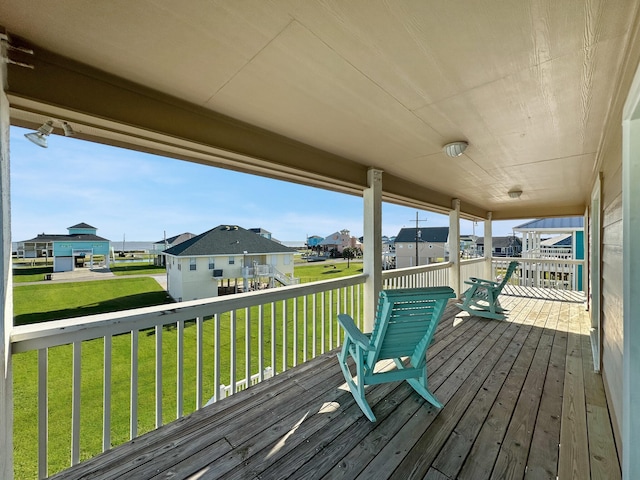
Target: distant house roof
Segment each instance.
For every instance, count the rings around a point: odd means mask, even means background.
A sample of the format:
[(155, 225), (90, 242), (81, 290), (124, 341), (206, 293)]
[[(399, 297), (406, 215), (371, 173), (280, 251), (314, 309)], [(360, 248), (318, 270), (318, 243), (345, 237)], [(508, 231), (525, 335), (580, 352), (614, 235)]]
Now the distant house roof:
[(67, 228), (70, 229), (92, 229), (97, 230), (97, 228), (90, 225), (86, 223), (82, 222), (78, 224)]
[(295, 250), (263, 237), (241, 227), (233, 225), (220, 225), (214, 228), (170, 248), (163, 253), (168, 255), (179, 256), (231, 255), (254, 254), (279, 253), (294, 253)]
[[(181, 234), (170, 237), (166, 239), (166, 243), (173, 246), (183, 242), (192, 238), (196, 236), (195, 234), (187, 232)], [(156, 244), (165, 244), (165, 240), (161, 240), (156, 242), (154, 243)]]
[(538, 219), (527, 222), (514, 228), (517, 231), (529, 231), (536, 230), (543, 231), (576, 230), (580, 230), (584, 228), (584, 217), (580, 216), (575, 217), (559, 217)]
[(416, 241), (416, 229), (420, 234), (419, 241), (434, 243), (445, 243), (448, 241), (449, 231), (449, 227), (425, 227), (421, 228), (402, 228), (395, 238), (395, 243), (410, 243)]
[[(492, 244), (493, 248), (502, 248), (516, 245), (520, 247), (522, 243), (520, 238), (515, 236), (506, 236), (502, 237), (492, 237)], [(476, 241), (476, 245), (484, 245), (484, 237), (478, 237)]]
[(43, 242), (66, 241), (109, 241), (109, 240), (94, 234), (47, 234), (43, 233), (38, 235), (34, 238), (29, 240), (25, 240), (24, 242)]
[(567, 246), (571, 247), (572, 243), (573, 235), (569, 233), (568, 234), (564, 234), (553, 237), (548, 239), (543, 240), (540, 242), (542, 246), (551, 247), (562, 247)]
[(351, 238), (349, 230), (342, 230), (344, 231), (335, 232), (329, 235), (322, 240), (319, 245), (325, 246), (336, 245), (342, 245), (344, 240)]

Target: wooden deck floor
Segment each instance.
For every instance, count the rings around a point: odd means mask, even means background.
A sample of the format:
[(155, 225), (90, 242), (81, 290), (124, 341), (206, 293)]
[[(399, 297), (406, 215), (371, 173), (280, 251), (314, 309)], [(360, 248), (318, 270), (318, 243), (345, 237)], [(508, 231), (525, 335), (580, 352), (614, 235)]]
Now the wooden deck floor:
[(289, 478), (402, 479), (419, 478), (428, 480), (510, 478), (553, 479), (620, 479), (620, 471), (600, 375), (593, 374), (587, 315), (581, 303), (504, 295), (501, 303), (510, 310), (507, 321), (490, 321), (474, 317), (456, 317), (460, 311), (450, 304), (428, 352), (430, 387), (445, 407), (439, 411), (423, 401), (405, 382), (372, 386), (366, 395), (379, 421), (372, 423), (365, 418), (344, 386), (343, 378), (334, 355), (323, 356), (92, 459), (57, 475), (56, 479), (89, 478), (112, 479), (136, 478), (262, 479)]

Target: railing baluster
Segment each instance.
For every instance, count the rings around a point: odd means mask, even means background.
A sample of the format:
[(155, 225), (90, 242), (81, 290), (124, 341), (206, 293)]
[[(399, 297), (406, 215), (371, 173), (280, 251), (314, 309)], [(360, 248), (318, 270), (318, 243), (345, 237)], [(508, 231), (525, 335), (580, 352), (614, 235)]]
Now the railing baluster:
[(160, 427), (163, 424), (162, 413), (162, 337), (163, 325), (156, 325), (155, 330), (155, 361), (156, 365), (155, 380), (155, 424), (156, 428)]
[(333, 294), (334, 290), (330, 290), (329, 293), (329, 346), (329, 350), (333, 350)]
[(111, 440), (110, 436), (111, 426), (111, 385), (112, 363), (112, 336), (107, 334), (104, 338), (104, 349), (103, 356), (104, 360), (103, 383), (103, 433), (102, 450), (105, 451), (111, 448)]
[(237, 353), (236, 342), (236, 330), (237, 310), (231, 310), (230, 325), (230, 377), (231, 395), (235, 394), (236, 384), (236, 363), (237, 359), (236, 357)]
[(80, 404), (81, 400), (81, 341), (77, 341), (73, 343), (73, 367), (72, 396), (72, 421), (71, 444), (71, 465), (79, 464), (80, 440), (80, 414), (81, 408)]
[(325, 303), (326, 305), (325, 293), (323, 290), (321, 293), (321, 353), (323, 354), (325, 351), (325, 330), (326, 326), (325, 321)]
[(294, 297), (293, 302), (293, 362), (293, 367), (297, 366), (298, 342), (298, 297)]
[(264, 362), (264, 306), (262, 303), (258, 308), (258, 376), (260, 382), (264, 381), (264, 371), (265, 367)]
[(138, 421), (138, 351), (139, 339), (138, 330), (133, 330), (131, 333), (131, 368), (130, 391), (130, 439), (136, 438), (138, 433), (138, 429), (137, 425)]
[(245, 377), (248, 383), (251, 376), (251, 321), (250, 308), (246, 307), (245, 310)]
[(308, 358), (308, 329), (307, 300), (306, 294), (303, 298), (303, 362), (306, 362)]
[(221, 339), (220, 314), (216, 313), (213, 318), (214, 324), (214, 384), (213, 388), (214, 394), (214, 401), (220, 401), (220, 385), (221, 381), (220, 377), (221, 371), (221, 357), (220, 353), (221, 345)]
[(177, 365), (176, 372), (177, 370), (176, 389), (176, 418), (181, 418), (183, 415), (183, 395), (184, 373), (183, 365), (184, 355), (184, 320), (179, 320), (177, 323), (177, 350), (176, 354), (177, 358)]
[(271, 366), (273, 370), (274, 376), (277, 372), (277, 368), (276, 355), (277, 351), (276, 330), (276, 313), (277, 309), (276, 302), (272, 302), (271, 305)]
[(195, 404), (196, 411), (202, 407), (203, 373), (203, 319), (201, 315), (196, 318), (196, 406)]
[(288, 369), (288, 334), (287, 336), (288, 330), (287, 320), (288, 308), (288, 302), (285, 300), (283, 300), (282, 305), (282, 319), (283, 329), (282, 334), (283, 352), (282, 356), (283, 368), (283, 372)]
[(45, 479), (48, 475), (48, 461), (47, 457), (48, 451), (48, 348), (38, 349), (38, 479)]
[(312, 356), (315, 358), (317, 354), (317, 292), (312, 295), (312, 327), (313, 329), (312, 334)]

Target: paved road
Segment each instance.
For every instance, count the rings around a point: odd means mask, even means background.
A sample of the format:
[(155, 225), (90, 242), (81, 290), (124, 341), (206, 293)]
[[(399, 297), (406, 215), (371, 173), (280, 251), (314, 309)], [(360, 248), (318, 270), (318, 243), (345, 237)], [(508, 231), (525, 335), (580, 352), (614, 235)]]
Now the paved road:
[(52, 281), (43, 282), (41, 281), (35, 282), (13, 283), (14, 287), (26, 285), (40, 285), (46, 283), (63, 283), (84, 281), (105, 280), (110, 280), (120, 278), (151, 277), (156, 280), (161, 287), (166, 291), (167, 287), (166, 274), (143, 275), (145, 274), (138, 275), (116, 276), (109, 269), (103, 268), (90, 269), (88, 268), (80, 268), (73, 271), (52, 273)]

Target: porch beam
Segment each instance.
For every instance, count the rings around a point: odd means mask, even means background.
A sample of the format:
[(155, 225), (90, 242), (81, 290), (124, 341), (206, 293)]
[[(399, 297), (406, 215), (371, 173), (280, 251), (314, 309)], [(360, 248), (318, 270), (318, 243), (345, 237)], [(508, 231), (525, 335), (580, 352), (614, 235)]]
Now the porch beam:
[(450, 225), (449, 232), (449, 260), (452, 264), (450, 268), (450, 286), (458, 296), (461, 292), (460, 287), (460, 200), (455, 198), (452, 202), (452, 208), (449, 213), (449, 221)]
[(377, 305), (378, 295), (382, 288), (382, 171), (374, 168), (369, 168), (367, 175), (368, 188), (363, 193), (364, 207), (364, 234), (363, 273), (367, 275), (364, 287), (364, 302), (363, 309), (364, 321), (363, 328), (365, 332), (371, 332), (373, 328), (374, 318)]
[(2, 88), (0, 92), (0, 242), (1, 255), (0, 260), (0, 479), (13, 479), (13, 418), (12, 363), (10, 337), (13, 321), (13, 312), (11, 256), (9, 153), (10, 123), (9, 102), (5, 92), (7, 87), (6, 62), (6, 42), (0, 42), (0, 84)]
[(485, 270), (484, 279), (492, 279), (493, 275), (492, 254), (492, 219), (493, 215), (492, 212), (488, 212), (487, 216), (484, 222), (484, 250), (485, 266)]
[[(352, 160), (235, 119), (199, 105), (181, 100), (51, 52), (16, 36), (12, 36), (13, 43), (33, 50), (35, 54), (22, 59), (20, 52), (14, 53), (17, 59), (33, 65), (33, 70), (8, 65), (9, 83), (7, 92), (11, 105), (11, 124), (36, 129), (46, 118), (62, 119), (85, 128), (75, 129), (77, 138), (233, 170), (360, 196), (366, 187), (367, 166)], [(435, 210), (446, 213), (450, 207), (451, 195), (421, 186), (396, 176), (386, 174), (384, 200), (415, 208)], [(483, 217), (486, 211), (478, 205), (464, 203), (465, 214), (471, 217)], [(60, 134), (62, 130), (55, 128), (54, 133)]]

